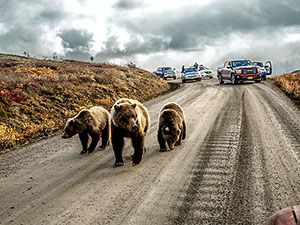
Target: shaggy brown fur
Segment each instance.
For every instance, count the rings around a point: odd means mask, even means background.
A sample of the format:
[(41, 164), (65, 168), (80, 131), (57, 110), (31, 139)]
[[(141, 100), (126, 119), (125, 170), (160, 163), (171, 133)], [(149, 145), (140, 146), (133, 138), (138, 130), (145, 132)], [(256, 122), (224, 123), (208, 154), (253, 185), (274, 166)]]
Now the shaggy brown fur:
[(166, 142), (171, 150), (173, 150), (175, 145), (176, 146), (181, 145), (181, 141), (185, 139), (186, 135), (186, 119), (183, 110), (177, 103), (172, 102), (164, 105), (161, 111), (159, 118), (159, 125), (157, 137), (160, 147), (160, 151), (167, 151)]
[(112, 119), (112, 143), (115, 156), (115, 166), (123, 166), (124, 164), (122, 153), (124, 145), (124, 138), (131, 138), (133, 147), (134, 149), (134, 153), (132, 157), (133, 165), (139, 164), (141, 162), (143, 154), (145, 150), (145, 141), (150, 122), (149, 114), (146, 108), (141, 103), (137, 101), (132, 99), (122, 98), (117, 101), (113, 106), (111, 111)]
[[(109, 145), (110, 135), (110, 118), (111, 120), (110, 114), (107, 110), (101, 107), (97, 106), (89, 109), (84, 109), (79, 112), (76, 116), (67, 120), (63, 133), (62, 138), (69, 138), (77, 134), (78, 134), (82, 145), (82, 149), (81, 154), (88, 152), (90, 153), (94, 151), (101, 137), (102, 139), (102, 144), (99, 148), (104, 148)], [(89, 135), (92, 139), (92, 141), (88, 148), (88, 143)]]

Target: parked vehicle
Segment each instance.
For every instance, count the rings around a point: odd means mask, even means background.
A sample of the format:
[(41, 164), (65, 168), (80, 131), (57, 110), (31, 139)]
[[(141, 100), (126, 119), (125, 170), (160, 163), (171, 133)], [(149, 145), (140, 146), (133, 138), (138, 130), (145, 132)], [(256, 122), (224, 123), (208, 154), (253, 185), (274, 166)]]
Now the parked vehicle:
[(181, 78), (183, 83), (186, 83), (187, 81), (192, 80), (201, 81), (201, 77), (199, 73), (195, 67), (187, 67), (189, 68), (185, 68)]
[(246, 60), (239, 60), (227, 61), (225, 62), (223, 67), (217, 69), (217, 73), (218, 79), (220, 84), (223, 84), (225, 80), (229, 80), (232, 84), (237, 84), (240, 80), (241, 82), (246, 81), (255, 81), (255, 83), (257, 83), (261, 82), (262, 77), (261, 76), (261, 70), (259, 66), (255, 66), (250, 60), (244, 59)]
[(176, 78), (176, 74), (174, 70), (175, 69), (173, 69), (170, 67), (159, 67), (155, 72), (154, 70), (154, 74), (161, 78), (165, 79), (165, 80), (169, 78), (171, 78), (175, 80)]
[(204, 66), (200, 65), (199, 68), (199, 72), (201, 77), (204, 78), (211, 78), (209, 79), (213, 78), (213, 71), (210, 69)]
[(259, 66), (261, 70), (261, 72), (262, 80), (266, 80), (266, 76), (269, 75), (273, 74), (272, 73), (272, 63), (269, 61), (265, 63), (265, 65), (260, 61), (255, 61), (252, 63), (256, 66)]

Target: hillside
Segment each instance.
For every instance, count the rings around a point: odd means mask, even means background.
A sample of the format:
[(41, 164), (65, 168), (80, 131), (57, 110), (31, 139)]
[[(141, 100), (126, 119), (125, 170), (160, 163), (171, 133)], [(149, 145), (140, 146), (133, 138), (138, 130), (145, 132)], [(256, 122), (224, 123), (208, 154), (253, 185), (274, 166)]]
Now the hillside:
[(271, 78), (272, 81), (277, 85), (284, 91), (292, 98), (299, 103), (300, 103), (300, 71), (296, 71), (294, 72)]
[(108, 64), (98, 64), (74, 61), (49, 61), (33, 59), (17, 56), (0, 54), (0, 153), (3, 153), (17, 146), (29, 143), (41, 137), (49, 136), (63, 127), (67, 118), (75, 115), (80, 109), (99, 104), (109, 110), (116, 99), (123, 97), (135, 98), (141, 101), (146, 101), (165, 92), (171, 88), (167, 83), (160, 80), (147, 71), (138, 68), (117, 66)]

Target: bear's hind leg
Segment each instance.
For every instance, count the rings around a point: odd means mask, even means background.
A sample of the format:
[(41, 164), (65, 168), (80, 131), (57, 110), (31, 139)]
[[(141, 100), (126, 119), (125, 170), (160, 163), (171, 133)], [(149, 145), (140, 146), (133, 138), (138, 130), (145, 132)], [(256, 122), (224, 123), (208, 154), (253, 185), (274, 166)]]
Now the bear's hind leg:
[(100, 139), (100, 137), (99, 133), (98, 133), (94, 132), (96, 133), (91, 133), (90, 136), (92, 137), (92, 141), (89, 147), (88, 148), (88, 153), (92, 153), (95, 149)]
[(89, 139), (87, 132), (81, 132), (83, 133), (79, 133), (79, 137), (81, 142), (82, 147), (82, 151), (79, 153), (84, 154), (87, 152), (88, 139)]
[(132, 138), (132, 143), (134, 150), (134, 154), (132, 158), (133, 162), (132, 161), (133, 166), (139, 164), (141, 162), (145, 147), (145, 136), (140, 134)]
[(122, 166), (124, 165), (123, 156), (122, 158), (122, 153), (124, 145), (124, 138), (121, 136), (117, 134), (117, 132), (112, 134), (112, 143), (113, 149), (115, 156), (115, 166)]

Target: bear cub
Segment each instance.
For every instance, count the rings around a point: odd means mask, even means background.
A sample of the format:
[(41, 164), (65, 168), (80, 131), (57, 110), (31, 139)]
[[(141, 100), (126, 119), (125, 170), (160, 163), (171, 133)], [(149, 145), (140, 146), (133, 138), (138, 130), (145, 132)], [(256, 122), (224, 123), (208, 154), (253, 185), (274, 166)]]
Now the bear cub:
[(142, 159), (143, 154), (145, 150), (145, 145), (146, 135), (148, 131), (150, 120), (149, 114), (146, 108), (138, 101), (133, 99), (123, 98), (115, 102), (111, 110), (112, 121), (111, 130), (113, 150), (115, 155), (115, 166), (123, 166), (124, 162), (122, 154), (124, 146), (124, 138), (131, 138), (133, 149), (134, 147), (134, 153), (132, 156), (132, 165), (136, 165), (140, 163)]
[[(66, 139), (78, 134), (81, 142), (82, 148), (81, 155), (87, 152), (90, 153), (94, 151), (101, 137), (102, 141), (100, 148), (104, 148), (109, 145), (110, 135), (110, 121), (111, 119), (110, 114), (104, 107), (96, 106), (89, 109), (84, 109), (79, 112), (76, 116), (67, 120), (65, 127), (63, 131), (62, 138)], [(88, 148), (88, 146), (89, 135), (92, 140)]]
[(173, 150), (175, 145), (176, 146), (181, 145), (181, 141), (185, 139), (186, 135), (186, 120), (185, 115), (183, 110), (178, 104), (174, 102), (171, 102), (164, 105), (160, 112), (159, 119), (159, 124), (157, 137), (160, 147), (160, 151), (166, 151), (167, 149), (166, 142), (169, 147), (170, 150)]

